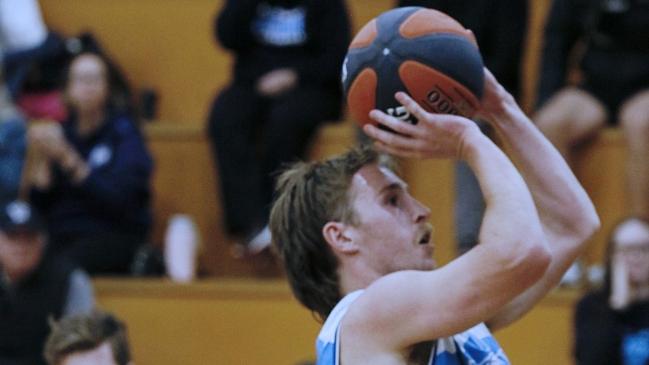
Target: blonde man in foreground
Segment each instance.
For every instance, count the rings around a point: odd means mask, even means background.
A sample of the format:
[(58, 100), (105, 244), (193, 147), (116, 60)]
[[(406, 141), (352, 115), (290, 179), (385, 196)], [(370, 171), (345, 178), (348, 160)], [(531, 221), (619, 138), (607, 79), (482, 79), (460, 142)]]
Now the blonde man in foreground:
[(599, 220), (590, 200), (560, 155), (534, 126), (508, 94), (486, 70), (485, 95), (480, 116), (496, 128), (518, 167), (469, 120), (458, 116), (429, 114), (404, 93), (397, 93), (396, 99), (419, 120), (417, 125), (406, 124), (380, 111), (372, 111), (370, 115), (376, 122), (397, 132), (393, 133), (369, 125), (364, 128), (379, 150), (405, 158), (456, 158), (466, 161), (476, 174), (485, 197), (486, 209), (477, 246), (443, 267), (436, 268), (433, 259), (432, 228), (428, 222), (430, 211), (409, 194), (405, 182), (381, 162), (375, 151), (361, 148), (322, 162), (299, 163), (281, 175), (270, 222), (274, 242), (284, 260), (289, 281), (297, 298), (325, 321), (316, 343), (319, 365), (350, 364), (510, 364), (506, 356), (489, 331), (508, 325), (528, 311), (558, 283), (563, 274), (584, 248), (584, 243), (599, 226)]

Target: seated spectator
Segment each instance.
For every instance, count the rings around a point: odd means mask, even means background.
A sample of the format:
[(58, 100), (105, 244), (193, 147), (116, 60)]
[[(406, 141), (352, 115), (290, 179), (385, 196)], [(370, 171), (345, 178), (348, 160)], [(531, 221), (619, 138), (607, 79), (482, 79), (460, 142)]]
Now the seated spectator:
[(209, 135), (212, 142), (220, 180), (226, 229), (231, 236), (243, 243), (237, 253), (257, 253), (270, 244), (270, 234), (267, 224), (274, 183), (274, 174), (283, 164), (303, 157), (318, 127), (325, 121), (339, 119), (341, 112), (341, 92), (339, 78), (343, 58), (350, 40), (350, 26), (345, 3), (341, 0), (255, 0), (251, 1), (227, 0), (215, 23), (216, 36), (222, 45), (233, 53), (235, 60), (233, 80), (215, 99), (209, 118)]
[(53, 323), (51, 333), (47, 340), (45, 348), (45, 356), (49, 365), (132, 365), (130, 352), (125, 325), (110, 314), (99, 312), (94, 312), (89, 315), (81, 315), (65, 318), (57, 323)]
[(30, 145), (39, 157), (29, 178), (32, 188), (30, 196), (34, 205), (45, 213), (50, 230), (52, 248), (55, 252), (66, 254), (90, 273), (127, 273), (137, 248), (147, 241), (151, 223), (150, 198), (150, 181), (152, 162), (140, 132), (129, 115), (116, 108), (112, 99), (109, 69), (100, 54), (82, 53), (73, 59), (69, 68), (66, 92), (70, 110), (70, 118), (61, 125), (54, 123), (35, 125), (29, 131)]
[(599, 290), (591, 292), (581, 299), (576, 308), (576, 330), (575, 355), (577, 364), (592, 365), (636, 364), (641, 365), (649, 364), (649, 222), (643, 219), (633, 218), (624, 221), (613, 229), (607, 252), (607, 265), (603, 287)]
[(52, 256), (45, 253), (47, 235), (43, 222), (35, 211), (26, 203), (19, 201), (0, 204), (0, 365), (32, 365), (45, 364), (42, 355), (44, 343), (49, 332), (48, 318), (57, 318), (74, 314), (90, 312), (94, 306), (94, 301), (92, 287), (87, 275), (66, 261)]
[[(608, 124), (615, 125), (619, 122), (625, 137), (628, 150), (626, 165), (626, 182), (628, 189), (630, 214), (649, 218), (649, 119), (649, 2), (630, 0), (555, 0), (547, 18), (538, 97), (538, 110), (534, 119), (538, 126), (564, 156), (568, 156), (576, 145), (591, 137)], [(578, 70), (577, 76), (570, 79), (568, 70)], [(580, 64), (576, 67), (570, 67), (574, 58)]]

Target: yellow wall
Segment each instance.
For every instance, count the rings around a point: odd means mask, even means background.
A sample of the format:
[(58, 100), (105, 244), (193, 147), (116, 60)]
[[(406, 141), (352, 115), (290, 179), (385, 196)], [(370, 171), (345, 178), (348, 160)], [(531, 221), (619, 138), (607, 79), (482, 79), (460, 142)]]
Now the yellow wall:
[(213, 95), (229, 78), (229, 60), (212, 40), (212, 20), (218, 9), (220, 2), (211, 0), (190, 0), (186, 1), (170, 0), (40, 0), (41, 6), (47, 25), (67, 36), (76, 35), (85, 30), (91, 30), (109, 53), (121, 67), (136, 89), (147, 87), (157, 89), (161, 97), (159, 113), (160, 118), (180, 123), (202, 124)]
[(319, 326), (308, 311), (302, 308), (292, 297), (285, 283), (277, 281), (211, 281), (183, 286), (159, 281), (135, 281), (102, 279), (95, 282), (99, 304), (105, 309), (114, 313), (127, 323), (135, 361), (138, 365), (279, 364), (293, 365), (299, 361), (312, 358), (314, 342)]
[[(214, 41), (212, 34), (213, 20), (221, 6), (223, 0), (109, 0), (41, 0), (40, 2), (47, 25), (67, 36), (75, 35), (85, 30), (91, 30), (124, 71), (136, 89), (151, 88), (157, 89), (161, 96), (159, 112), (159, 118), (176, 123), (204, 124), (209, 106), (216, 92), (229, 81), (230, 67), (230, 55)], [(550, 0), (530, 0), (530, 29), (523, 68), (525, 98), (523, 104), (527, 109), (531, 104), (538, 65), (538, 55), (540, 44), (540, 33)], [(348, 0), (355, 30), (359, 28), (372, 18), (394, 5), (394, 0)]]
[[(138, 365), (270, 364), (293, 365), (301, 361), (314, 358), (314, 342), (320, 324), (293, 299), (285, 283), (280, 281), (220, 280), (181, 285), (158, 281), (100, 279), (95, 281), (99, 302), (105, 309), (114, 313), (127, 322), (135, 360)], [(536, 365), (571, 365), (571, 321), (573, 304), (580, 293), (569, 291), (562, 291), (551, 294), (533, 311), (513, 326), (495, 334), (513, 364)]]
[[(214, 41), (212, 29), (214, 18), (223, 3), (219, 0), (136, 0), (40, 0), (41, 6), (47, 25), (67, 36), (75, 35), (85, 30), (91, 30), (124, 71), (136, 89), (147, 87), (157, 89), (161, 95), (159, 118), (176, 123), (203, 124), (213, 97), (218, 90), (228, 82), (230, 73), (230, 55)], [(390, 6), (391, 1), (385, 0), (350, 1), (350, 8), (357, 26), (364, 23)]]

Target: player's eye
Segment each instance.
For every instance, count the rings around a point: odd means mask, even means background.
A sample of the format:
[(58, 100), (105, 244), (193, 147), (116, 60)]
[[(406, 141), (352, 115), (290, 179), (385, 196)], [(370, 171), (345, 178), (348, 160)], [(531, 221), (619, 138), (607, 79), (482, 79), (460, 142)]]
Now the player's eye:
[(391, 206), (397, 206), (399, 201), (399, 198), (397, 194), (389, 194), (386, 199), (386, 203)]

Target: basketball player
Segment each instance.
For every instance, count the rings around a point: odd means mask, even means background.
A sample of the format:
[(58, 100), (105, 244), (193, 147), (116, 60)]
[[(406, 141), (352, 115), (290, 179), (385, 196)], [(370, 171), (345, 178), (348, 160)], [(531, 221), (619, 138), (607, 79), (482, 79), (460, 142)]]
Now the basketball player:
[(432, 228), (427, 222), (431, 211), (408, 194), (407, 186), (371, 149), (361, 148), (323, 162), (299, 163), (284, 173), (278, 182), (277, 198), (271, 213), (271, 228), (274, 241), (285, 262), (288, 277), (295, 295), (305, 306), (318, 314), (325, 322), (317, 340), (318, 365), (344, 364), (510, 364), (506, 356), (489, 331), (508, 325), (528, 311), (551, 289), (582, 250), (585, 241), (600, 225), (592, 203), (560, 155), (533, 125), (510, 96), (487, 70), (485, 95), (480, 116), (494, 126), (508, 146), (520, 170), (469, 120), (458, 116), (428, 114), (404, 93), (397, 93), (397, 100), (419, 119), (417, 126), (404, 123), (379, 111), (371, 111), (371, 118), (400, 134), (396, 134), (367, 125), (363, 130), (375, 140), (379, 150), (403, 157), (432, 158), (458, 158), (466, 161), (475, 172), (485, 196), (486, 208), (478, 245), (447, 265), (437, 269), (431, 256), (433, 248)]

